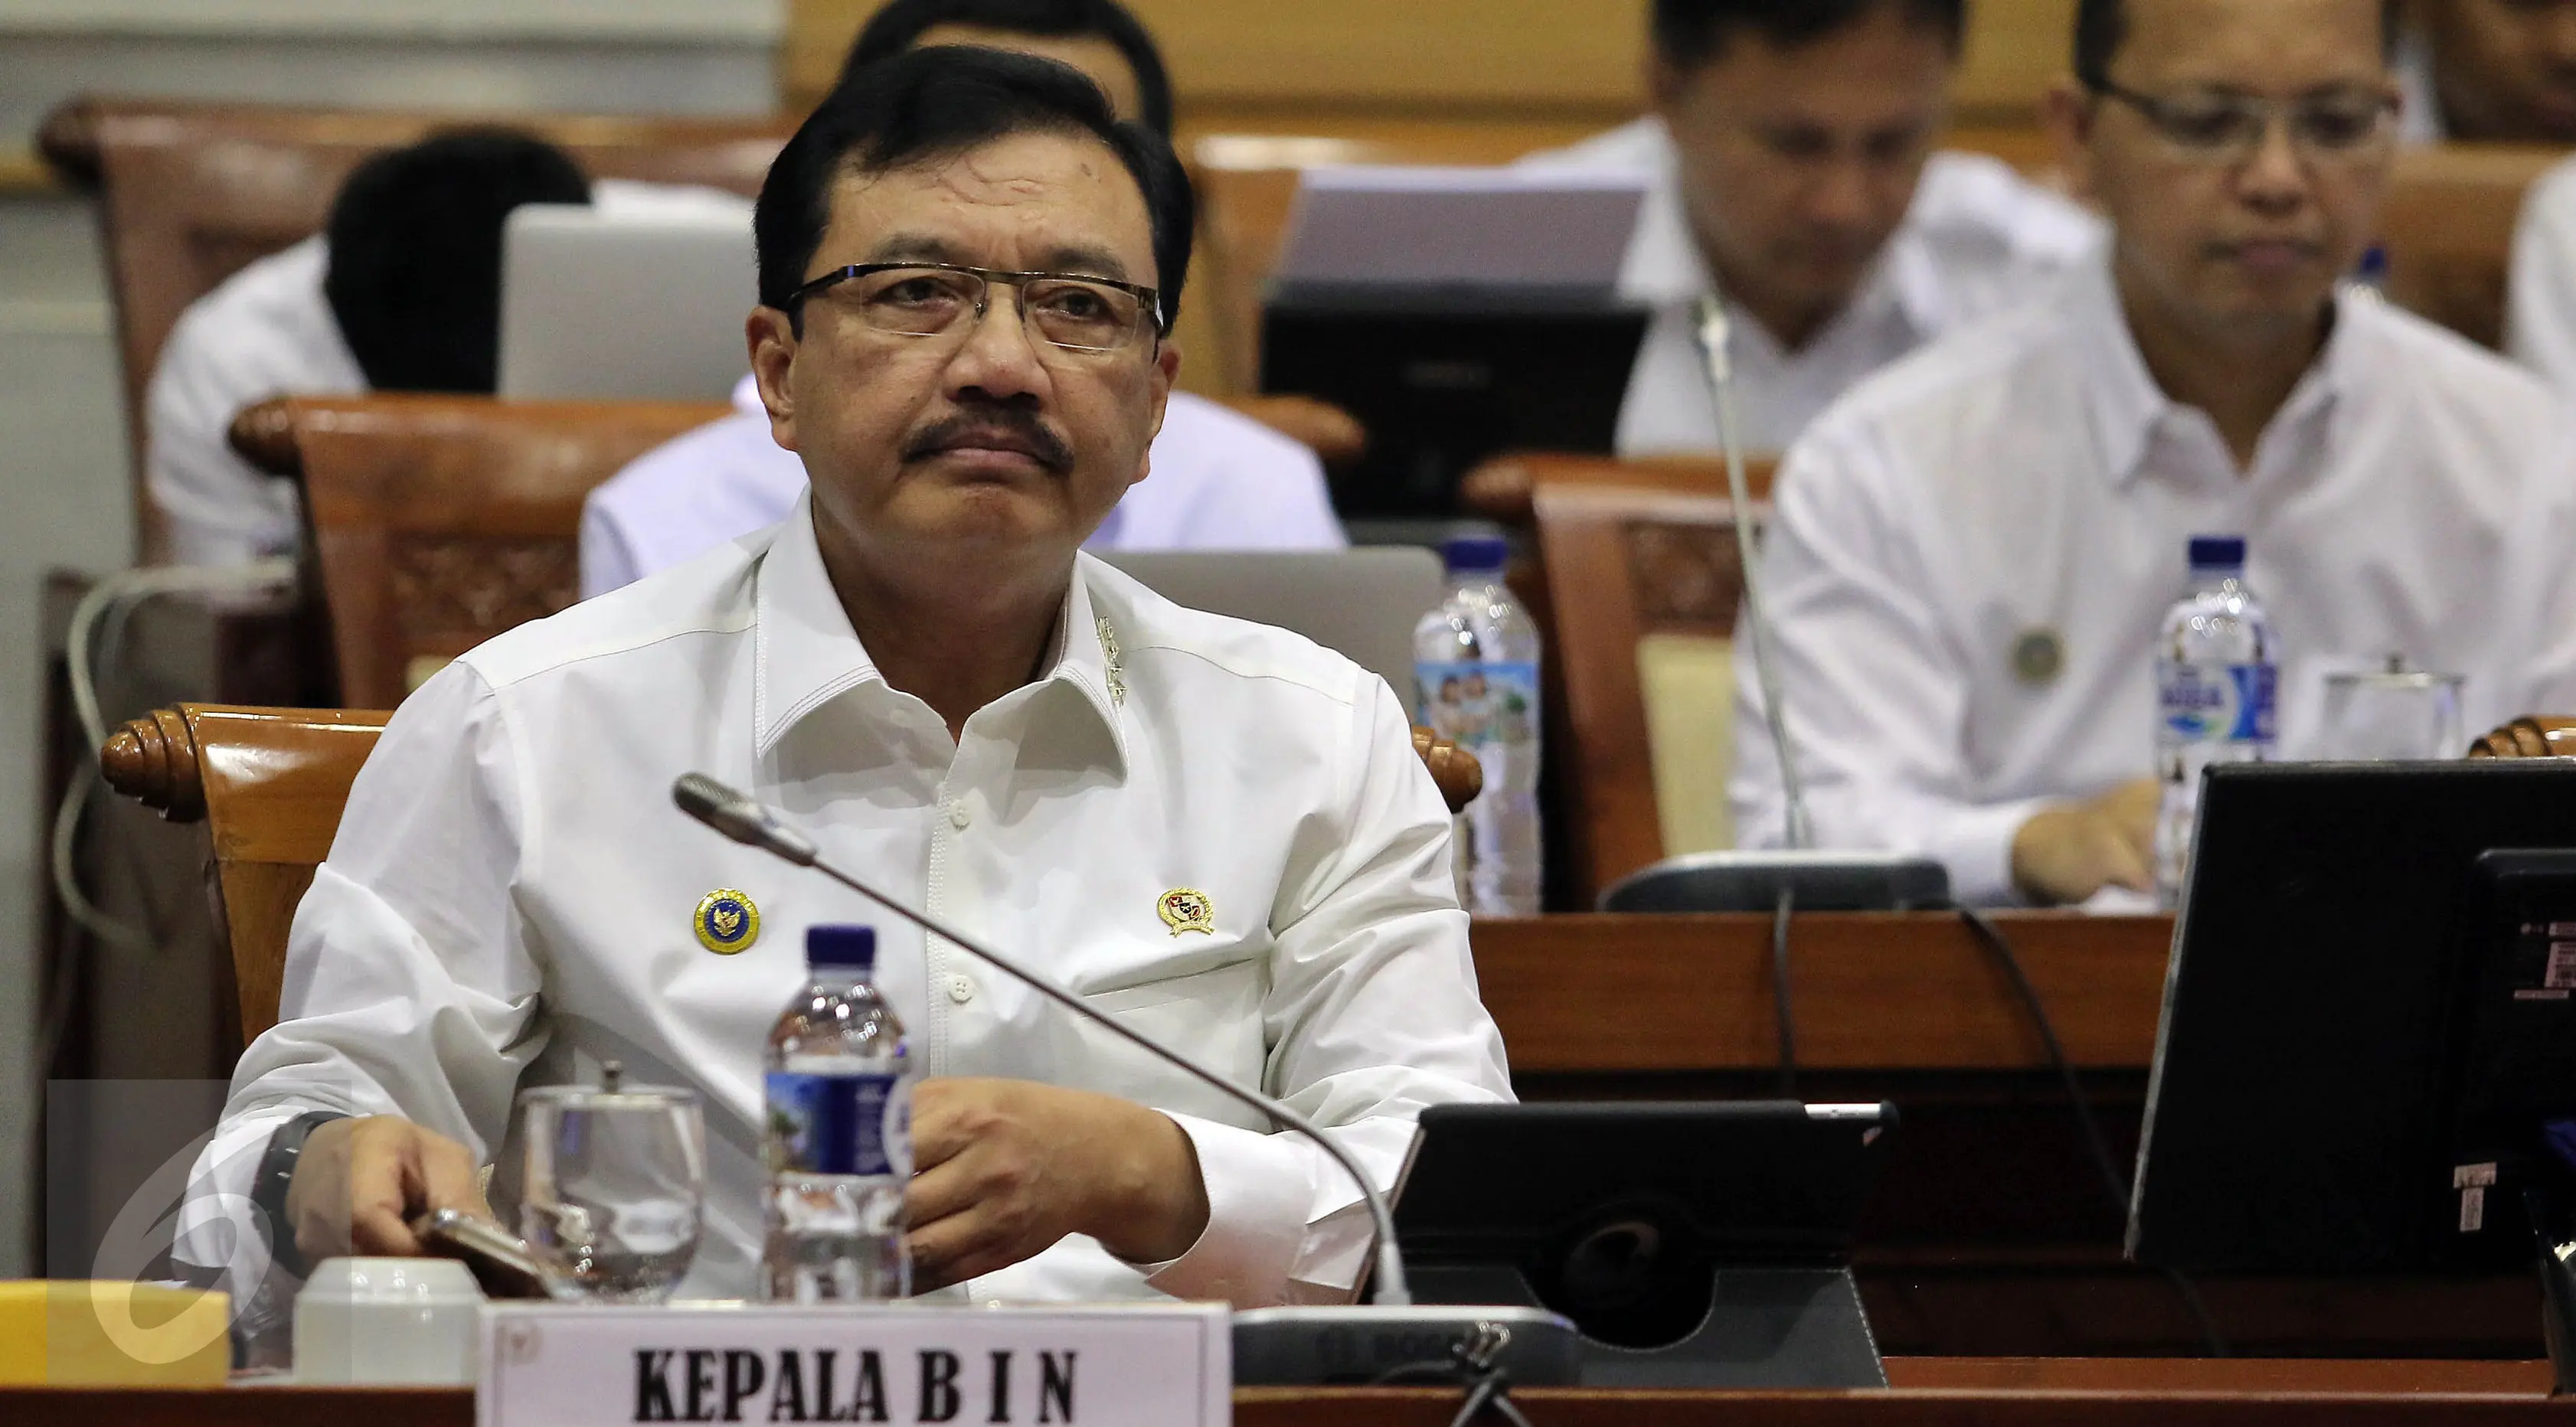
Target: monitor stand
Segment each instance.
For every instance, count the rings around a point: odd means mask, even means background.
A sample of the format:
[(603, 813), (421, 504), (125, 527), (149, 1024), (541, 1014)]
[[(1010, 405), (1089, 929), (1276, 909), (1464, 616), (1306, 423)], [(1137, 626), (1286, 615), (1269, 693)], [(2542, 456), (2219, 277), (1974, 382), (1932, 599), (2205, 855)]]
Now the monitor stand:
[[(1720, 1267), (1715, 1272), (1708, 1311), (1695, 1330), (1670, 1346), (1631, 1349), (1584, 1336), (1582, 1380), (1586, 1388), (1673, 1389), (1864, 1389), (1888, 1385), (1853, 1275), (1843, 1266), (1774, 1266)], [(1521, 1272), (1504, 1264), (1416, 1264), (1411, 1271), (1412, 1288), (1419, 1303), (1543, 1305)], [(1572, 1313), (1579, 1328), (1586, 1315)]]

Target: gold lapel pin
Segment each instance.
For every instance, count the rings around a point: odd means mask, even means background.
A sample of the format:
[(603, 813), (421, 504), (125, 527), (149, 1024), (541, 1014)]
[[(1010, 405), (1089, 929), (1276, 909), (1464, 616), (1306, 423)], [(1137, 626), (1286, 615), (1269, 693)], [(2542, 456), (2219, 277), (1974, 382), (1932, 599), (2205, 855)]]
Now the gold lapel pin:
[(698, 902), (694, 918), (696, 938), (704, 948), (719, 955), (732, 955), (748, 949), (759, 936), (760, 912), (748, 895), (736, 889), (720, 888), (709, 893)]
[(1170, 929), (1170, 934), (1175, 937), (1185, 932), (1196, 932), (1213, 936), (1215, 932), (1211, 899), (1204, 892), (1188, 888), (1176, 888), (1163, 894), (1157, 904), (1158, 915)]

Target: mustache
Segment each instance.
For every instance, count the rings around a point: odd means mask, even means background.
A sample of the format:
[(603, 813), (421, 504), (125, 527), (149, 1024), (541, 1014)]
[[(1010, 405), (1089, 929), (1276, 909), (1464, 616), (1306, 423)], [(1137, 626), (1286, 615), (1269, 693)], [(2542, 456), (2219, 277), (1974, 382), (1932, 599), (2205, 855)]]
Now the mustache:
[(1068, 443), (1033, 412), (1004, 408), (962, 413), (940, 419), (914, 435), (904, 446), (901, 456), (909, 462), (960, 446), (988, 446), (1017, 451), (1035, 460), (1050, 471), (1064, 472), (1074, 464), (1074, 454)]

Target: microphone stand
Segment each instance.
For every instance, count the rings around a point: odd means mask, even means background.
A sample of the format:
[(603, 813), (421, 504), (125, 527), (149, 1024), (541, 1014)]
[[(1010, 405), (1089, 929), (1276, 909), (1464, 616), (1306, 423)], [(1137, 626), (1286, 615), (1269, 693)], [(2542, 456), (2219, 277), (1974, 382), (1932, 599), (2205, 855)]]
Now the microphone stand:
[(701, 773), (689, 773), (674, 782), (672, 798), (680, 810), (733, 840), (820, 873), (1007, 974), (1069, 1011), (1312, 1141), (1354, 1181), (1373, 1221), (1377, 1302), (1375, 1307), (1300, 1307), (1236, 1314), (1237, 1382), (1301, 1383), (1330, 1380), (1369, 1360), (1415, 1361), (1425, 1335), (1479, 1350), (1487, 1361), (1509, 1361), (1521, 1382), (1571, 1381), (1577, 1334), (1572, 1322), (1542, 1309), (1517, 1306), (1413, 1309), (1390, 1206), (1358, 1160), (1305, 1116), (1273, 1098), (1243, 1087), (1087, 1005), (1078, 997), (941, 919), (914, 908), (825, 860), (812, 840), (783, 824), (768, 806)]

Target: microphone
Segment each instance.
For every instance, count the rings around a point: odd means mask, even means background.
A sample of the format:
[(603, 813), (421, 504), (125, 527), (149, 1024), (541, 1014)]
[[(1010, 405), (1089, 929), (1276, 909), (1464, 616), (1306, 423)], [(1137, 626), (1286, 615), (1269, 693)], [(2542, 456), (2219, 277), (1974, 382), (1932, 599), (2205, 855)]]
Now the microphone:
[(1731, 323), (1722, 296), (1712, 292), (1699, 299), (1694, 335), (1714, 404), (1734, 516), (1733, 531), (1741, 566), (1743, 617), (1770, 746), (1780, 775), (1784, 801), (1784, 851), (1736, 850), (1669, 858), (1627, 876), (1600, 893), (1598, 907), (1613, 912), (1772, 912), (1775, 917), (1775, 961), (1785, 963), (1786, 920), (1792, 908), (1813, 911), (1906, 910), (1950, 905), (1947, 870), (1930, 859), (1895, 853), (1815, 850), (1803, 785), (1788, 729), (1773, 650), (1774, 634), (1763, 599), (1730, 357)]
[(688, 773), (674, 782), (673, 799), (681, 810), (729, 838), (818, 871), (934, 935), (963, 948), (1065, 1008), (1261, 1114), (1293, 1128), (1320, 1147), (1356, 1183), (1376, 1227), (1377, 1302), (1389, 1306), (1411, 1305), (1390, 1207), (1357, 1160), (1301, 1114), (1276, 1099), (1242, 1087), (1084, 1003), (1081, 999), (938, 918), (916, 910), (824, 860), (811, 840), (782, 825), (770, 808), (702, 773)]

